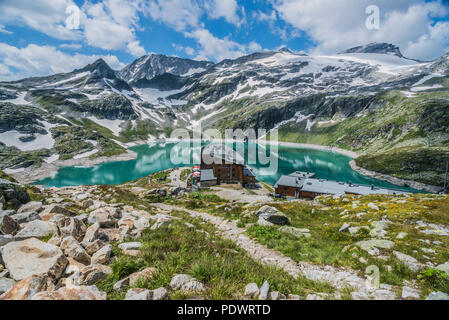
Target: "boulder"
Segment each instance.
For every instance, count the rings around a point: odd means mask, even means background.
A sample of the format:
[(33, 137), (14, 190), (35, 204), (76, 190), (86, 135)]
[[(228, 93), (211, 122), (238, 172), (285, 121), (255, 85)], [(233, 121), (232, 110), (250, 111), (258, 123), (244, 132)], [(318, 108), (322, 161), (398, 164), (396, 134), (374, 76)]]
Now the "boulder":
[(59, 230), (61, 237), (65, 237), (70, 236), (74, 237), (77, 241), (82, 241), (86, 232), (86, 227), (83, 222), (77, 219), (68, 217), (64, 217), (64, 218), (59, 219), (56, 224)]
[(46, 215), (53, 214), (59, 214), (67, 216), (76, 216), (76, 213), (73, 212), (60, 205), (56, 204), (52, 204), (50, 205), (45, 207), (45, 208), (41, 213)]
[(152, 299), (153, 300), (166, 300), (168, 297), (168, 291), (163, 287), (153, 290)]
[(88, 286), (93, 285), (100, 281), (104, 280), (109, 275), (113, 272), (112, 271), (109, 267), (102, 265), (90, 265), (81, 269), (79, 273), (79, 276), (76, 282), (80, 285), (86, 285)]
[(118, 247), (123, 250), (135, 250), (140, 248), (142, 244), (143, 243), (137, 242), (124, 242), (126, 243), (121, 243)]
[(269, 300), (285, 300), (286, 298), (286, 296), (277, 291), (274, 291), (269, 293)]
[(182, 285), (181, 290), (186, 293), (197, 292), (202, 292), (206, 290), (205, 286), (200, 282), (195, 279), (193, 279)]
[(136, 285), (138, 281), (151, 279), (153, 277), (158, 273), (157, 269), (152, 267), (149, 267), (141, 271), (137, 272), (134, 273), (129, 276), (129, 282), (130, 286), (134, 286)]
[(33, 296), (31, 300), (107, 300), (107, 295), (105, 292), (101, 291), (95, 286), (73, 286), (71, 287), (64, 287), (59, 289), (55, 291), (47, 291), (38, 293)]
[(129, 287), (129, 277), (123, 278), (125, 279), (120, 280), (113, 285), (113, 290), (116, 291), (122, 291), (124, 288)]
[(41, 219), (38, 213), (33, 211), (34, 212), (25, 212), (16, 214), (11, 217), (17, 222), (18, 224), (30, 222), (35, 220), (39, 220)]
[(13, 235), (17, 233), (20, 229), (20, 225), (13, 219), (9, 216), (7, 215), (3, 215), (5, 216), (0, 216), (0, 233), (4, 235)]
[(413, 272), (417, 272), (421, 270), (426, 268), (426, 265), (419, 263), (419, 261), (413, 257), (397, 251), (393, 251), (393, 253), (396, 257), (399, 260), (407, 267)]
[[(0, 233), (0, 247), (4, 246), (5, 245), (10, 242), (14, 241), (15, 240), (13, 236), (11, 235), (1, 235)], [(0, 256), (0, 262), (1, 260), (1, 254)]]
[(173, 290), (178, 290), (185, 284), (189, 282), (194, 279), (194, 278), (189, 275), (185, 274), (176, 274), (172, 277), (169, 287)]
[(43, 238), (52, 235), (57, 234), (58, 230), (55, 224), (51, 222), (48, 222), (40, 220), (35, 220), (26, 224), (24, 228), (14, 236), (18, 239), (37, 238)]
[(249, 283), (251, 284), (247, 284), (245, 288), (244, 296), (248, 298), (254, 299), (258, 297), (259, 295), (259, 288), (256, 283)]
[(42, 202), (38, 201), (31, 201), (26, 204), (22, 205), (17, 211), (17, 213), (34, 212), (35, 212), (39, 213), (42, 209), (43, 205)]
[(100, 223), (100, 227), (106, 228), (110, 228), (114, 227), (117, 223), (117, 222), (113, 215), (110, 211), (105, 208), (100, 208), (95, 210), (90, 213), (88, 219), (88, 223), (92, 225), (96, 223)]
[(85, 248), (88, 244), (89, 244), (95, 241), (98, 237), (99, 236), (100, 224), (97, 222), (87, 228), (85, 235), (81, 243)]
[(386, 249), (390, 249), (394, 246), (394, 242), (388, 240), (384, 240), (370, 239), (372, 240), (360, 241), (355, 243), (355, 245), (359, 247), (363, 250), (368, 252), (368, 253), (372, 255), (376, 255), (379, 253), (378, 248)]
[(429, 296), (425, 299), (428, 300), (449, 300), (449, 295), (445, 293), (441, 292), (433, 292), (429, 294)]
[(67, 256), (73, 258), (74, 260), (86, 265), (89, 265), (91, 262), (91, 258), (87, 253), (85, 250), (78, 242), (74, 237), (70, 236), (65, 238), (64, 238), (61, 243), (61, 248)]
[(70, 276), (77, 273), (79, 274), (80, 270), (85, 267), (87, 266), (77, 261), (70, 257), (68, 257), (68, 264), (64, 271), (63, 276)]
[(125, 300), (151, 300), (153, 292), (149, 290), (145, 289), (137, 288), (131, 288), (133, 289), (129, 289), (126, 294)]
[(94, 241), (85, 246), (86, 251), (89, 255), (93, 255), (94, 254), (104, 246), (104, 242), (98, 239)]
[(339, 232), (349, 232), (350, 224), (346, 223), (345, 222), (339, 230)]
[(16, 209), (22, 204), (24, 204), (30, 201), (30, 197), (27, 192), (26, 187), (20, 184), (9, 181), (4, 179), (0, 179), (0, 193), (4, 196), (3, 202), (10, 202)]
[(279, 225), (283, 225), (288, 224), (289, 220), (287, 216), (286, 215), (275, 208), (270, 206), (264, 206), (258, 210), (255, 214), (256, 214), (256, 216), (260, 217), (269, 222), (273, 224)]
[(30, 300), (33, 296), (39, 292), (44, 291), (52, 287), (48, 277), (44, 275), (32, 275), (18, 282), (3, 296), (2, 300)]
[(268, 282), (266, 280), (261, 287), (259, 291), (259, 300), (267, 300), (269, 296), (269, 292), (270, 286)]
[(0, 295), (4, 293), (9, 291), (16, 283), (17, 282), (13, 280), (8, 278), (2, 277), (0, 277)]
[(443, 271), (449, 276), (449, 261), (443, 264), (438, 265), (436, 268), (437, 269)]
[(65, 268), (68, 262), (61, 249), (53, 245), (46, 243), (34, 238), (31, 238), (23, 241), (11, 242), (5, 245), (2, 249), (2, 257), (9, 272), (11, 277), (15, 280), (19, 281), (33, 275), (47, 275), (54, 281), (58, 280)]
[(402, 296), (401, 294), (402, 299), (412, 298), (415, 299), (420, 299), (420, 292), (417, 290), (407, 286), (404, 286), (402, 289)]
[(288, 233), (300, 238), (301, 237), (311, 237), (310, 231), (309, 229), (301, 228), (297, 228), (289, 226), (283, 226), (279, 228), (279, 231), (286, 233)]
[(93, 255), (91, 259), (91, 263), (94, 264), (106, 264), (109, 262), (112, 252), (112, 245), (109, 244), (104, 246)]

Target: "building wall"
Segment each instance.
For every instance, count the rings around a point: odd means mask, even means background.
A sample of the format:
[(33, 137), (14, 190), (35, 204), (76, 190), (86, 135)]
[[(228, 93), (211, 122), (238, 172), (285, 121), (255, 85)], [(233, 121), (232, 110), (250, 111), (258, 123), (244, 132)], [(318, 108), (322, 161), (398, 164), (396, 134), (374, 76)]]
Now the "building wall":
[(243, 183), (243, 167), (242, 165), (234, 164), (214, 164), (213, 166), (214, 172), (214, 174), (217, 178), (220, 183), (235, 182)]
[(319, 194), (311, 192), (304, 191), (300, 191), (299, 196), (301, 198), (311, 199), (315, 199)]
[(298, 189), (299, 188), (288, 186), (279, 186), (275, 189), (275, 193), (286, 197), (293, 197), (293, 199), (296, 195), (296, 192)]

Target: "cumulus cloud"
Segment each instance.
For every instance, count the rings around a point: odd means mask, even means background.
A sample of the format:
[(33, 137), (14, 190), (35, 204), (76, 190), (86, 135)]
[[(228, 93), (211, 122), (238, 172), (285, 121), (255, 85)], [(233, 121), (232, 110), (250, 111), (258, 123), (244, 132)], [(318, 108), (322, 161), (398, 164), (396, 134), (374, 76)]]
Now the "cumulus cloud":
[(198, 43), (200, 47), (198, 50), (198, 55), (195, 59), (202, 60), (210, 60), (221, 61), (225, 59), (233, 59), (248, 54), (249, 52), (261, 50), (261, 46), (255, 42), (251, 42), (248, 46), (240, 44), (226, 38), (222, 39), (215, 37), (211, 32), (206, 29), (198, 29), (191, 32), (186, 32), (185, 36), (195, 39)]
[(80, 30), (71, 30), (67, 28), (65, 22), (67, 18), (66, 9), (75, 3), (71, 0), (42, 0), (38, 1), (18, 0), (0, 0), (0, 21), (5, 24), (10, 23), (18, 23), (26, 25), (32, 28), (57, 39), (70, 40), (80, 39), (82, 36)]
[(0, 43), (0, 75), (3, 80), (15, 80), (32, 76), (43, 76), (52, 74), (69, 72), (93, 62), (102, 57), (109, 65), (112, 69), (122, 69), (125, 65), (119, 61), (117, 57), (112, 55), (87, 55), (77, 54), (71, 55), (63, 52), (52, 46), (42, 46), (31, 44), (23, 48), (18, 48), (4, 43)]
[(223, 18), (229, 23), (233, 24), (239, 27), (244, 23), (245, 19), (239, 15), (242, 13), (244, 16), (244, 7), (240, 8), (238, 5), (236, 0), (213, 0), (212, 5), (208, 5), (207, 7), (209, 11), (209, 16), (214, 19)]
[[(403, 51), (414, 55), (413, 58), (432, 59), (441, 54), (445, 46), (444, 40), (448, 33), (444, 31), (445, 23), (440, 22), (435, 25), (434, 17), (442, 17), (448, 14), (448, 6), (439, 0), (431, 2), (425, 2), (421, 0), (379, 0), (375, 1), (369, 0), (343, 0), (339, 1), (329, 0), (272, 0), (272, 3), (280, 18), (296, 28), (307, 33), (318, 45), (315, 51), (321, 53), (333, 53), (354, 46), (374, 42), (390, 42), (400, 46)], [(366, 7), (375, 4), (380, 8), (381, 22), (379, 30), (368, 30), (365, 25), (367, 16), (365, 12)], [(426, 43), (435, 46), (440, 50), (424, 49)]]
[(193, 0), (155, 0), (146, 4), (144, 12), (156, 21), (166, 24), (178, 31), (183, 31), (191, 27), (198, 27), (200, 24), (200, 19), (203, 14), (203, 11), (198, 3)]

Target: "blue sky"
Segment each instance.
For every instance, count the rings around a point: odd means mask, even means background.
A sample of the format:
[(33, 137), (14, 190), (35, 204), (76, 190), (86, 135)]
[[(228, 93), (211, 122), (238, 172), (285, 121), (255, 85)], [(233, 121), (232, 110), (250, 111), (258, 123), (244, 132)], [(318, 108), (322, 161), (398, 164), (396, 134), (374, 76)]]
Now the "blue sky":
[[(334, 54), (346, 48), (373, 42), (387, 42), (397, 44), (404, 54), (413, 58), (431, 60), (449, 51), (449, 2), (444, 0), (221, 0), (0, 0), (0, 80), (9, 80), (69, 71), (103, 57), (114, 69), (119, 69), (144, 54), (157, 53), (195, 59), (218, 61), (227, 58), (233, 58), (256, 51), (273, 50), (286, 46), (297, 53), (301, 51), (311, 54)], [(366, 13), (366, 8), (374, 4), (379, 10), (379, 29), (366, 28), (366, 21), (371, 15)], [(70, 23), (76, 21), (76, 28), (71, 28)], [(78, 15), (78, 19), (67, 20)]]

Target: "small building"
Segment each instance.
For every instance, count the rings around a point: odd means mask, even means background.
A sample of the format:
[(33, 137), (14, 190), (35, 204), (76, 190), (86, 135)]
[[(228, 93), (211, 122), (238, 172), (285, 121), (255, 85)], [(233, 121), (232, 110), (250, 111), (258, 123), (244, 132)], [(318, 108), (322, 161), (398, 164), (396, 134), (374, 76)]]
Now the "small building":
[(292, 173), (294, 174), (281, 176), (275, 185), (276, 193), (283, 196), (293, 198), (298, 198), (313, 199), (320, 195), (345, 195), (343, 194), (354, 195), (385, 194), (396, 195), (405, 194), (406, 192), (399, 190), (369, 186), (323, 179), (316, 179), (312, 176), (308, 177), (302, 173)]
[(219, 144), (212, 144), (204, 147), (201, 153), (201, 163), (200, 168), (201, 176), (200, 181), (201, 185), (209, 186), (222, 183), (239, 183), (243, 186), (255, 186), (256, 182), (255, 175), (252, 170), (245, 165), (244, 158), (233, 149), (221, 143)]

